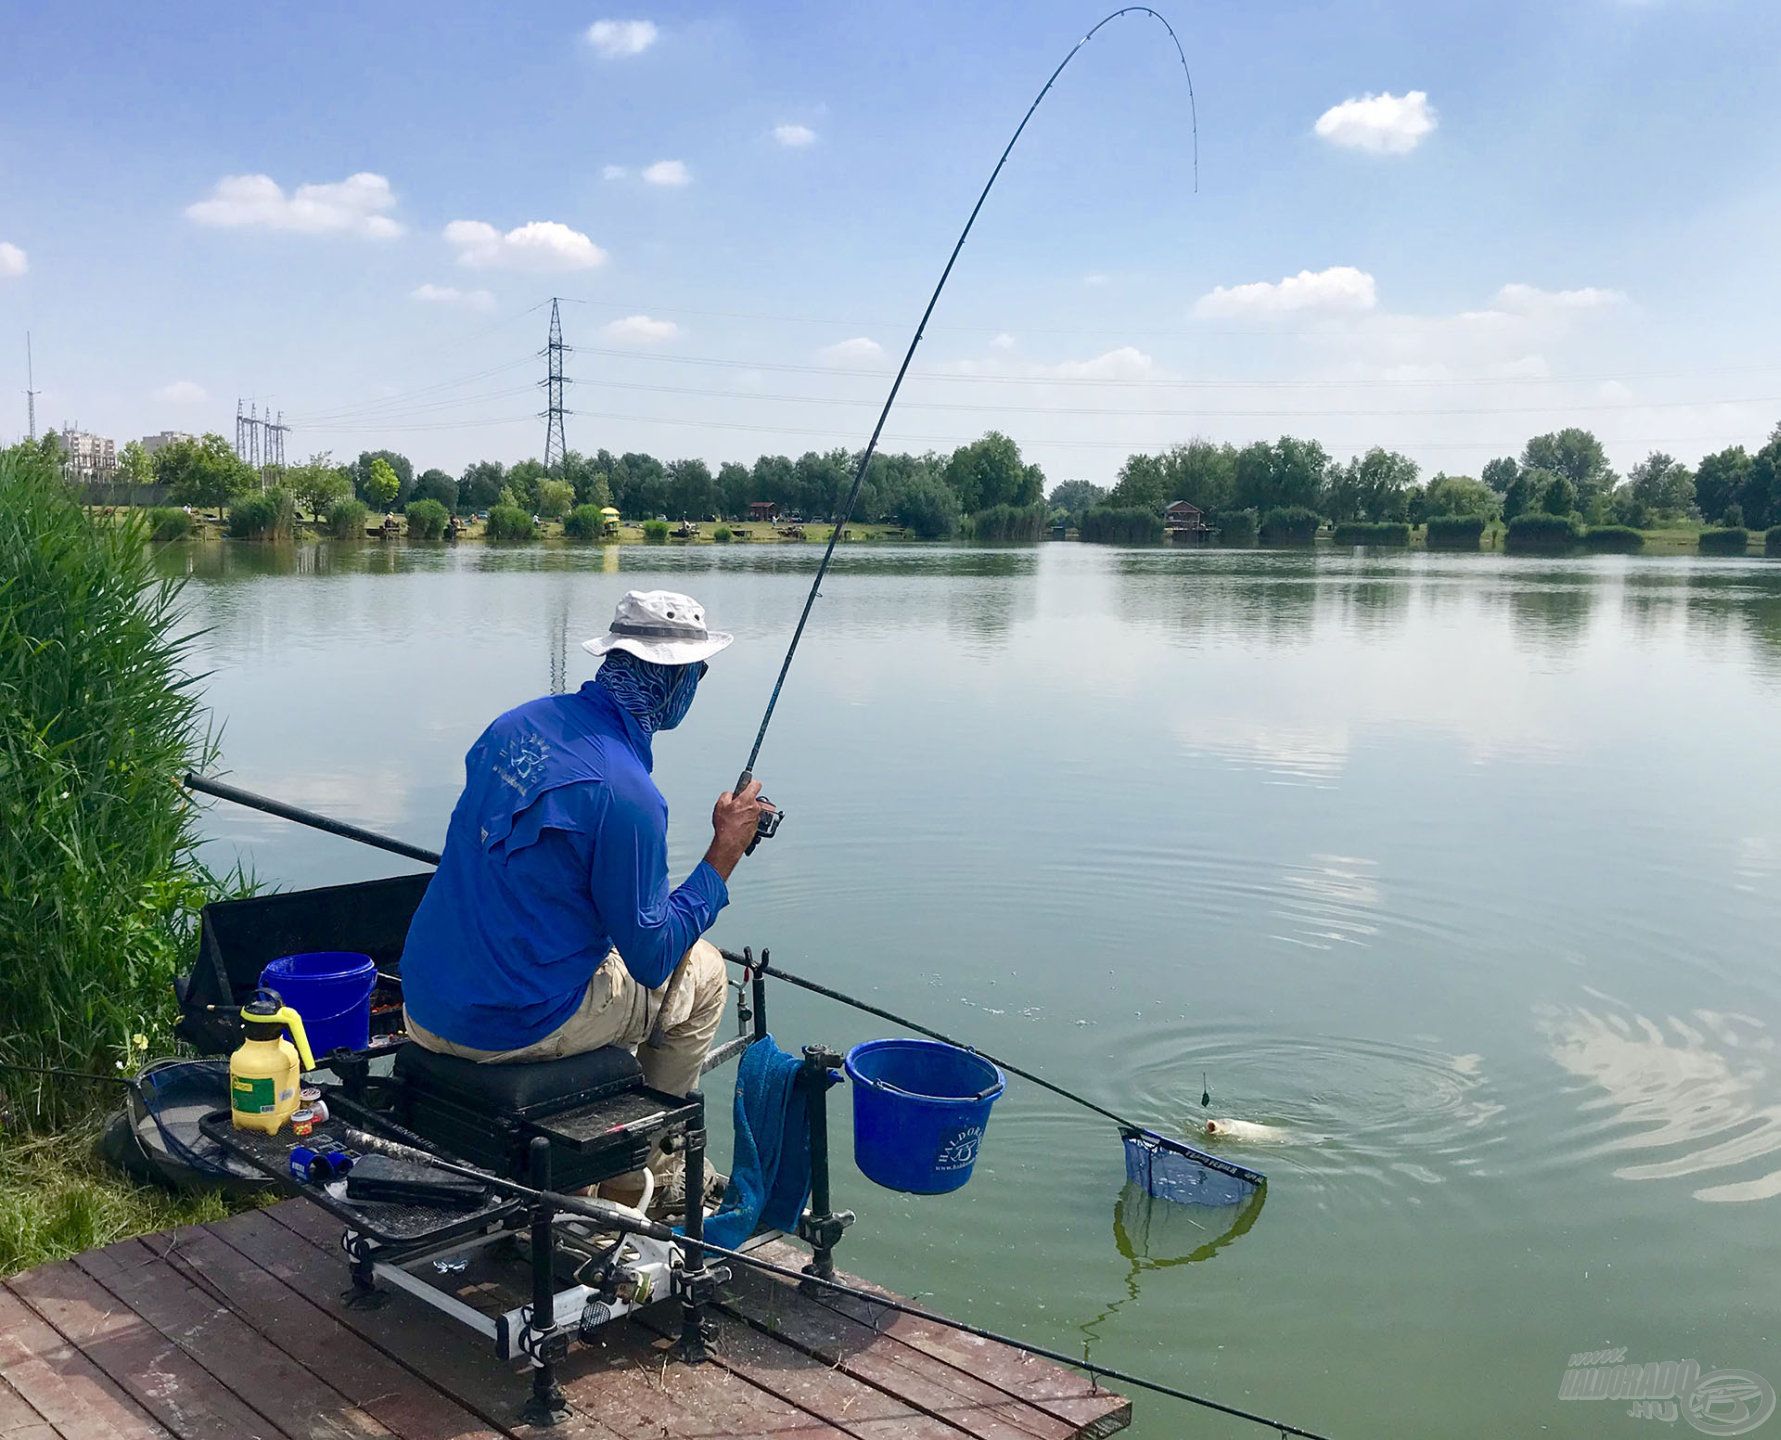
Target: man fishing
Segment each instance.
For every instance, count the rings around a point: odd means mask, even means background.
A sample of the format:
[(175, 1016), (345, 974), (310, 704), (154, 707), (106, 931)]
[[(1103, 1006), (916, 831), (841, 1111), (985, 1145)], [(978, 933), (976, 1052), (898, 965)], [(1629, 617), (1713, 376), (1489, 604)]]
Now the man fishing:
[(727, 882), (769, 809), (756, 782), (718, 797), (712, 815), (713, 837), (704, 857), (678, 887), (669, 887), (666, 844), (667, 804), (651, 777), (653, 737), (682, 723), (711, 658), (734, 637), (707, 629), (703, 607), (683, 594), (633, 591), (621, 598), (609, 632), (582, 645), (604, 660), (596, 676), (574, 693), (540, 698), (499, 716), (466, 755), (466, 784), (452, 814), (441, 859), (409, 930), (401, 963), (409, 1038), (430, 1050), (487, 1063), (545, 1061), (617, 1044), (635, 1050), (649, 1085), (677, 1097), (693, 1090), (726, 1004), (726, 979), (722, 955), (702, 937), (728, 899)]

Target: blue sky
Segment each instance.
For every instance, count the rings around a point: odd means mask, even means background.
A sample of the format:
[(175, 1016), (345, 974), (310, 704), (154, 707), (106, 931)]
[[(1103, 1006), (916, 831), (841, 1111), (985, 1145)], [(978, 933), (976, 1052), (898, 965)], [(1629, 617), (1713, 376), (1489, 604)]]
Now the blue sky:
[[(293, 455), (390, 445), (428, 466), (536, 454), (547, 297), (560, 294), (571, 360), (569, 444), (718, 460), (859, 443), (953, 237), (1012, 125), (1049, 69), (1100, 11), (1078, 3), (586, 6), (155, 6), (14, 2), (0, 25), (0, 439), (24, 431), (23, 330), (34, 332), (40, 424), (71, 421), (121, 440), (164, 428), (232, 432), (237, 395), (286, 412)], [(1781, 277), (1773, 241), (1781, 215), (1781, 8), (1732, 0), (1585, 0), (1164, 6), (1186, 45), (1199, 102), (1200, 186), (1194, 194), (1186, 92), (1165, 33), (1141, 16), (1117, 21), (1079, 55), (1029, 129), (961, 260), (886, 436), (898, 448), (947, 448), (994, 425), (1014, 435), (1052, 478), (1110, 479), (1127, 452), (1204, 434), (1221, 440), (1311, 434), (1342, 456), (1378, 442), (1458, 474), (1566, 422), (1597, 429), (1622, 469), (1657, 445), (1691, 461), (1708, 448), (1759, 440), (1781, 416)]]

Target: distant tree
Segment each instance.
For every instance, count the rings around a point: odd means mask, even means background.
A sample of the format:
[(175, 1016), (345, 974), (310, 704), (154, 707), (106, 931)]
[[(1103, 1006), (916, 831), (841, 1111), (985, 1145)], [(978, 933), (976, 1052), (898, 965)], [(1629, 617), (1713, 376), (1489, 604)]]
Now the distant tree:
[(735, 519), (747, 518), (751, 504), (756, 497), (753, 493), (754, 484), (750, 469), (734, 461), (721, 464), (715, 479), (718, 509), (720, 515)]
[[(1617, 500), (1624, 490), (1632, 512), (1643, 512), (1644, 517), (1674, 518), (1690, 513), (1695, 497), (1694, 477), (1689, 468), (1663, 451), (1654, 451), (1628, 471), (1626, 483), (1615, 492)], [(1642, 523), (1628, 520), (1621, 523)]]
[(827, 452), (806, 452), (795, 461), (793, 480), (793, 510), (810, 518), (826, 518), (837, 513), (851, 483), (854, 470), (853, 458), (846, 450), (837, 448)]
[(156, 483), (156, 471), (154, 459), (139, 442), (134, 440), (127, 443), (118, 457), (117, 475), (119, 483), (130, 487), (133, 501), (135, 489)]
[(1745, 525), (1762, 530), (1781, 522), (1781, 440), (1772, 439), (1753, 459), (1740, 489), (1738, 503), (1743, 513)]
[(1055, 486), (1048, 497), (1048, 503), (1054, 511), (1061, 511), (1070, 518), (1071, 523), (1075, 523), (1084, 511), (1106, 503), (1108, 491), (1094, 482), (1078, 479), (1064, 481)]
[(675, 460), (666, 466), (667, 506), (669, 513), (683, 519), (697, 519), (715, 513), (717, 506), (716, 486), (707, 463), (701, 458)]
[(497, 461), (479, 461), (467, 466), (459, 479), (457, 508), (466, 513), (477, 513), (485, 511), (498, 501), (505, 479), (504, 465)]
[(575, 501), (575, 493), (572, 484), (564, 480), (546, 478), (538, 483), (538, 513), (550, 519), (560, 518), (569, 512)]
[(290, 471), (288, 484), (297, 502), (308, 509), (313, 519), (320, 521), (338, 502), (351, 496), (354, 488), (350, 472), (334, 465), (328, 452), (319, 452)]
[(549, 477), (549, 473), (541, 461), (530, 458), (515, 463), (507, 470), (505, 483), (513, 498), (513, 503), (533, 514), (540, 512), (540, 485)]
[(1520, 464), (1513, 457), (1499, 457), (1488, 462), (1483, 468), (1481, 475), (1482, 482), (1492, 490), (1501, 495), (1506, 495), (1510, 487), (1520, 473)]
[(170, 487), (173, 498), (177, 503), (209, 508), (219, 507), (257, 487), (257, 476), (236, 454), (223, 436), (212, 433), (197, 439), (181, 439), (166, 445), (154, 456), (157, 481)]
[(1462, 476), (1453, 476), (1442, 473), (1435, 476), (1428, 482), (1425, 500), (1427, 515), (1432, 516), (1477, 516), (1489, 519), (1497, 515), (1502, 507), (1503, 499), (1492, 486), (1482, 481)]
[(1352, 459), (1345, 465), (1329, 464), (1324, 468), (1328, 478), (1322, 502), (1323, 508), (1333, 520), (1355, 520), (1380, 521), (1406, 518), (1407, 493), (1415, 484), (1419, 472), (1415, 462), (1400, 453), (1374, 447), (1363, 455)]
[(1743, 446), (1733, 446), (1702, 458), (1695, 474), (1695, 504), (1702, 518), (1710, 523), (1719, 523), (1730, 505), (1737, 501), (1743, 489), (1752, 460)]
[(409, 500), (432, 500), (444, 506), (448, 512), (457, 509), (459, 494), (459, 482), (445, 471), (431, 467), (418, 477), (410, 493)]
[(789, 457), (782, 455), (764, 455), (757, 458), (751, 473), (753, 493), (751, 499), (771, 501), (783, 511), (794, 512), (797, 508), (795, 464)]
[(1540, 508), (1546, 514), (1558, 516), (1569, 516), (1577, 510), (1579, 497), (1578, 489), (1567, 474), (1553, 474), (1540, 495)]
[[(1161, 456), (1145, 453), (1134, 453), (1128, 457), (1117, 474), (1115, 486), (1103, 497), (1108, 507), (1147, 510), (1160, 514), (1169, 500), (1169, 477)], [(1084, 511), (1099, 504), (1099, 499), (1092, 504), (1083, 506)]]
[(401, 489), (401, 483), (396, 471), (389, 461), (379, 455), (371, 458), (365, 474), (359, 481), (359, 492), (362, 498), (375, 509), (387, 509), (396, 501)]
[(628, 452), (615, 459), (609, 472), (615, 504), (625, 516), (632, 518), (648, 518), (667, 510), (667, 491), (664, 467), (658, 459), (645, 453)]
[[(362, 452), (351, 468), (356, 495), (374, 508), (384, 508), (405, 503), (413, 484), (414, 474), (412, 463), (408, 458), (390, 450)], [(378, 500), (370, 492), (369, 487), (373, 463), (381, 459), (395, 475), (398, 483), (396, 493), (388, 500)]]
[(1587, 509), (1598, 496), (1604, 496), (1613, 488), (1617, 478), (1609, 465), (1601, 441), (1589, 431), (1574, 427), (1534, 437), (1524, 447), (1522, 462), (1524, 466), (1545, 470), (1564, 477), (1570, 482), (1575, 498), (1573, 509)]
[(899, 499), (896, 519), (922, 539), (946, 539), (956, 533), (960, 519), (960, 507), (956, 493), (939, 476), (923, 475), (914, 478), (908, 483)]
[(1044, 475), (1039, 466), (1024, 463), (1017, 443), (1000, 431), (990, 431), (978, 440), (957, 449), (947, 461), (943, 476), (965, 512), (974, 512), (1000, 505), (1030, 506), (1044, 497)]
[(443, 537), (450, 523), (450, 510), (441, 502), (427, 497), (414, 497), (405, 508), (406, 534), (412, 540), (433, 541)]

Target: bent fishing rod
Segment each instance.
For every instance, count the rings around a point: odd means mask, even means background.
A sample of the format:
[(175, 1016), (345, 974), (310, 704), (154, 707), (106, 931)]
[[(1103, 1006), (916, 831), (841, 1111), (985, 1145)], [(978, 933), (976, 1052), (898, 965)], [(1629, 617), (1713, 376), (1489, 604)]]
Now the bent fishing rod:
[(869, 1290), (774, 1263), (752, 1253), (693, 1238), (606, 1201), (530, 1187), (492, 1172), (444, 1157), (432, 1149), (399, 1142), (350, 1125), (344, 1131), (351, 1145), (480, 1182), (513, 1198), (550, 1207), (591, 1220), (603, 1229), (682, 1246), (695, 1263), (704, 1252), (779, 1278), (803, 1284), (1078, 1369), (1098, 1382), (1102, 1378), (1171, 1398), (1305, 1440), (1329, 1440), (1328, 1436), (1170, 1385), (984, 1328)]
[[(865, 448), (861, 452), (850, 487), (839, 511), (777, 675), (746, 762), (734, 789), (738, 793), (749, 783), (787, 677), (839, 539), (857, 503), (884, 428), (928, 324), (977, 219), (1012, 152), (1035, 112), (1079, 51), (1109, 23), (1129, 14), (1148, 16), (1161, 24), (1174, 46), (1187, 83), (1192, 133), (1194, 188), (1198, 188), (1197, 110), (1191, 76), (1179, 38), (1165, 17), (1147, 5), (1125, 6), (1105, 16), (1084, 34), (1058, 64), (1033, 99), (1004, 148), (956, 240), (904, 354)], [(777, 827), (777, 821), (764, 814), (759, 838), (769, 838)]]

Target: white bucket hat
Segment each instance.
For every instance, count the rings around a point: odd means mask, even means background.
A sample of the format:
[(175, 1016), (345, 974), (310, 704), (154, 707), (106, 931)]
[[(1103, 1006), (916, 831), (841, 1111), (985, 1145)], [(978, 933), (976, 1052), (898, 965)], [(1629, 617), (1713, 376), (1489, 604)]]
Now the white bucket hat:
[(704, 608), (689, 596), (670, 591), (629, 591), (620, 599), (608, 633), (582, 642), (583, 651), (599, 657), (619, 648), (647, 661), (666, 666), (686, 665), (706, 660), (729, 646), (734, 637), (728, 633), (707, 630)]

